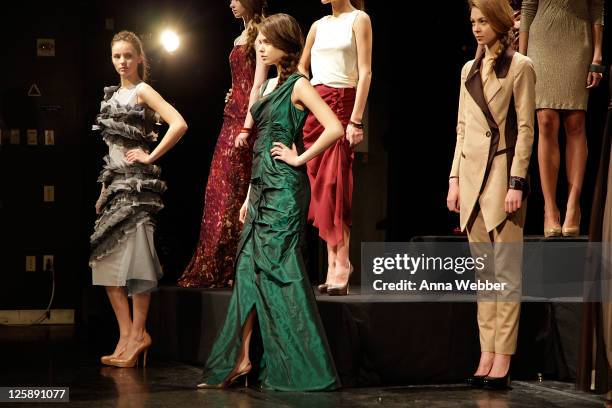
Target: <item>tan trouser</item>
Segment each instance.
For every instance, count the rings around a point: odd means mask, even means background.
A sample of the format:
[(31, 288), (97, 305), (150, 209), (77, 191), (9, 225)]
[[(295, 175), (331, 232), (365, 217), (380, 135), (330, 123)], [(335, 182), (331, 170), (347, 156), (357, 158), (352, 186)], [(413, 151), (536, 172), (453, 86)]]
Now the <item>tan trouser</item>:
[(602, 308), (603, 334), (609, 368), (612, 369), (612, 261), (612, 231), (612, 190), (611, 186), (612, 174), (612, 160), (609, 164), (608, 175), (608, 183), (607, 194), (604, 209), (602, 229), (602, 272), (601, 276), (602, 282)]
[(478, 213), (467, 227), (467, 231), (472, 256), (487, 256), (486, 267), (476, 273), (476, 279), (481, 281), (485, 280), (505, 284), (505, 290), (497, 292), (479, 292), (477, 318), (479, 327), (481, 351), (510, 355), (514, 354), (516, 350), (520, 309), (520, 299), (522, 287), (522, 258), (523, 228), (526, 211), (526, 202), (523, 202), (523, 207), (489, 233), (486, 229), (480, 208), (478, 208)]

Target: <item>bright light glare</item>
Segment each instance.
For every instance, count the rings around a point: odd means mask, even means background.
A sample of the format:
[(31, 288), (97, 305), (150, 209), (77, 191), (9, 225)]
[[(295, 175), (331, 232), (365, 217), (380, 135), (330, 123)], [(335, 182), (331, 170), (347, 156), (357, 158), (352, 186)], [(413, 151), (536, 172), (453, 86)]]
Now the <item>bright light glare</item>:
[(171, 30), (165, 30), (161, 35), (161, 42), (164, 47), (167, 51), (171, 53), (177, 50), (179, 46), (180, 42), (179, 38), (177, 34)]

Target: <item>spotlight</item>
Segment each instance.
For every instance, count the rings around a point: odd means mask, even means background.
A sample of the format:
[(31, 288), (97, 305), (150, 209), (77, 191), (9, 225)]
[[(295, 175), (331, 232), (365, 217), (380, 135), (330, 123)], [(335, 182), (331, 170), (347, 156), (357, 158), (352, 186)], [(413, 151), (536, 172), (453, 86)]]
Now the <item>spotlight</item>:
[(180, 42), (178, 35), (174, 31), (170, 30), (165, 30), (161, 35), (161, 42), (167, 52), (171, 53), (177, 50), (179, 46)]

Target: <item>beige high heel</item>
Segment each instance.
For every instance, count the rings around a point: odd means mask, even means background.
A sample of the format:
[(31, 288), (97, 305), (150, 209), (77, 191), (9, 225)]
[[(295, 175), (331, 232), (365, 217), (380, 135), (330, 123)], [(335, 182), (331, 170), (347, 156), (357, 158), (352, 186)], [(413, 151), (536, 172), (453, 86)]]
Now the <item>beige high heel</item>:
[(105, 365), (112, 366), (111, 361), (113, 358), (117, 358), (119, 355), (125, 351), (125, 347), (124, 347), (116, 354), (114, 353), (110, 355), (101, 356), (100, 359), (101, 363)]
[(349, 260), (349, 275), (347, 279), (347, 282), (343, 285), (331, 285), (331, 284), (327, 286), (327, 294), (331, 296), (345, 296), (349, 294), (349, 285), (350, 277), (353, 272), (354, 269), (352, 265)]
[(226, 379), (222, 383), (216, 384), (211, 384), (203, 383), (197, 384), (197, 389), (224, 389), (228, 388), (234, 384), (239, 378), (244, 377), (245, 381), (244, 385), (248, 388), (248, 375), (252, 368), (251, 363), (245, 368), (240, 371), (234, 374), (230, 373)]
[[(326, 294), (328, 289), (329, 285), (327, 282), (329, 278), (330, 275), (329, 270), (329, 265), (328, 268), (326, 279), (326, 282), (317, 286), (317, 289), (320, 294)], [(332, 267), (335, 268), (335, 260)]]
[(124, 352), (127, 346), (127, 342), (126, 342), (124, 347), (122, 347), (118, 352), (114, 352), (112, 353), (114, 354), (101, 356), (100, 359), (101, 363), (105, 365), (111, 366), (111, 359), (116, 358)]
[(146, 363), (148, 350), (152, 344), (152, 340), (149, 334), (145, 332), (144, 335), (142, 344), (136, 349), (133, 355), (127, 358), (110, 358), (110, 365), (117, 367), (126, 368), (130, 368), (138, 365), (141, 354), (143, 357), (142, 368), (146, 367)]
[(580, 232), (580, 228), (581, 214), (579, 210), (578, 222), (577, 226), (562, 227), (562, 233), (563, 237), (575, 237), (579, 236)]
[(560, 223), (560, 215), (557, 216), (557, 225), (556, 225), (552, 227), (547, 227), (546, 224), (546, 213), (544, 216), (544, 236), (545, 238), (556, 237), (560, 237), (562, 234), (562, 229)]

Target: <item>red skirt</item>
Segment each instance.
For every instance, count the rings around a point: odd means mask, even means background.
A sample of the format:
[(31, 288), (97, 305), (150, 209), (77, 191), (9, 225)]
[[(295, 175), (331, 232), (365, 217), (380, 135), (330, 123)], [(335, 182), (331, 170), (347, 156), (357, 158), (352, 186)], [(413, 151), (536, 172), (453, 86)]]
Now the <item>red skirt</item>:
[[(307, 167), (311, 190), (311, 200), (309, 210), (308, 219), (319, 231), (319, 235), (329, 245), (334, 246), (343, 241), (343, 224), (351, 227), (351, 206), (353, 185), (352, 166), (354, 154), (347, 139), (343, 137), (318, 156), (308, 162)], [(334, 112), (345, 128), (348, 124), (354, 107), (356, 92), (355, 88), (333, 88), (318, 84), (315, 88), (324, 100)], [(309, 148), (323, 132), (324, 129), (311, 112), (308, 117), (303, 129), (304, 147)]]

